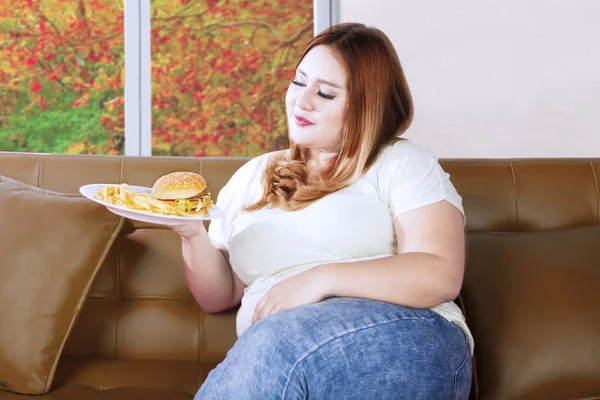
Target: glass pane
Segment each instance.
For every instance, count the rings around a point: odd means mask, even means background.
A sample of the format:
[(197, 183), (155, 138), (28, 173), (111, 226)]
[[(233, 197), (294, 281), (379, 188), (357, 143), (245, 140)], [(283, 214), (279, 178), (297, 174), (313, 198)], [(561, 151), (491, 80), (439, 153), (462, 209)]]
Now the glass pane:
[(187, 156), (253, 156), (264, 152), (288, 147), (284, 99), (292, 72), (303, 48), (313, 38), (313, 0), (240, 0), (220, 1), (216, 0), (194, 1), (153, 0), (151, 4), (152, 97), (153, 154)]
[(0, 0), (0, 113), (0, 151), (16, 151), (70, 153), (122, 154), (124, 146), (124, 106), (123, 102), (124, 54), (123, 1), (109, 0)]

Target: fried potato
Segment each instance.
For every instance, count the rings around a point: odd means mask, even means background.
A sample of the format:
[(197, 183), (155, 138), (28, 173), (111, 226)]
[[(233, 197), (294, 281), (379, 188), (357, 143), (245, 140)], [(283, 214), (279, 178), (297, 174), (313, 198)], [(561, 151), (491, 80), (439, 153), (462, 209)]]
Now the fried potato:
[(208, 197), (203, 197), (199, 203), (199, 205), (195, 212), (187, 212), (172, 204), (158, 200), (149, 194), (130, 192), (130, 186), (126, 184), (112, 186), (112, 185), (105, 186), (96, 193), (94, 197), (102, 201), (118, 206), (124, 207), (135, 210), (150, 212), (157, 214), (177, 216), (195, 216), (208, 213), (213, 204), (212, 200)]

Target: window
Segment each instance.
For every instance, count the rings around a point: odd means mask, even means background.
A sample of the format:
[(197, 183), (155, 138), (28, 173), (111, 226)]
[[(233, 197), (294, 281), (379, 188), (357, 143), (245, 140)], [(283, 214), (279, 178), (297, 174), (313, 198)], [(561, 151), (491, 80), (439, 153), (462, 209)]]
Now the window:
[(250, 156), (288, 146), (285, 124), (284, 97), (292, 69), (302, 50), (315, 33), (331, 25), (333, 0), (126, 0), (0, 0), (0, 125), (0, 151), (103, 154), (206, 156)]
[(0, 119), (0, 150), (13, 151), (72, 153), (121, 154), (124, 148), (124, 91), (123, 8), (121, 2), (110, 0), (82, 1), (63, 1), (57, 0), (29, 1), (0, 0)]

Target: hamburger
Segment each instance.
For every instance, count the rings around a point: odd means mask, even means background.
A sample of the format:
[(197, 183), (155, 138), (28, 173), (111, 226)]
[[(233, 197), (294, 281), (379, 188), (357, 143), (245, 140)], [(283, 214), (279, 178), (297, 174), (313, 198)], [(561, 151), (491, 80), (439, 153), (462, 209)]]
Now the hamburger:
[(207, 213), (213, 205), (210, 192), (208, 188), (205, 180), (200, 174), (184, 171), (178, 171), (160, 177), (153, 185), (151, 194), (155, 198), (165, 203), (175, 207), (179, 210), (185, 213), (194, 215)]

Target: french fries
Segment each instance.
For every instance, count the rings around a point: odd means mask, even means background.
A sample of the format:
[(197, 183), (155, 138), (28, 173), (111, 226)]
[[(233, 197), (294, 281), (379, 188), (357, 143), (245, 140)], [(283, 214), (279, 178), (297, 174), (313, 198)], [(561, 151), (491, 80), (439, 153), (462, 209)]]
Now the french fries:
[(200, 212), (190, 213), (178, 207), (176, 203), (172, 204), (161, 201), (151, 196), (150, 194), (130, 192), (130, 186), (127, 184), (119, 185), (107, 185), (97, 192), (94, 197), (102, 201), (115, 205), (124, 207), (135, 210), (144, 211), (165, 215), (182, 216), (195, 216), (205, 214), (209, 211), (213, 204), (212, 200), (208, 197), (201, 198), (199, 205)]

